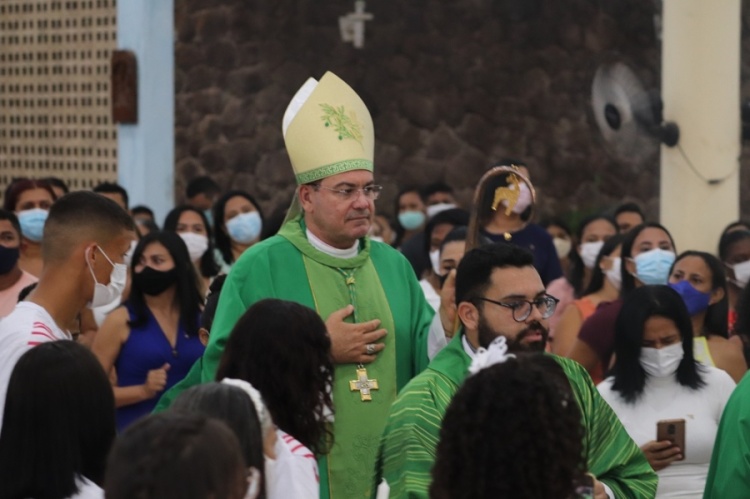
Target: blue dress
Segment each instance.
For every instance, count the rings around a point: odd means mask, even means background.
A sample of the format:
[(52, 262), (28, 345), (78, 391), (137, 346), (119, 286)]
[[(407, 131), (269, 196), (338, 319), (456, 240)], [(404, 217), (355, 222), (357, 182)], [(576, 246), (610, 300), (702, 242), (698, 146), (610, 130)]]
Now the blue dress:
[(562, 276), (562, 271), (558, 257), (551, 237), (545, 229), (535, 224), (531, 223), (519, 231), (510, 233), (510, 239), (507, 239), (504, 234), (492, 234), (482, 229), (481, 234), (496, 243), (501, 242), (507, 242), (524, 248), (532, 252), (534, 257), (534, 266), (539, 273), (545, 287), (554, 280)]
[[(147, 323), (139, 328), (131, 328), (129, 336), (123, 345), (115, 364), (117, 375), (117, 386), (124, 387), (145, 384), (148, 371), (161, 368), (166, 362), (170, 365), (167, 375), (166, 391), (181, 380), (182, 380), (198, 358), (202, 356), (204, 348), (196, 332), (195, 336), (188, 336), (184, 324), (180, 323), (174, 350), (150, 310), (147, 308)], [(160, 394), (153, 398), (116, 409), (117, 432), (122, 431), (137, 419), (150, 413), (158, 402)], [(134, 320), (135, 315), (130, 303), (126, 303), (130, 321)]]

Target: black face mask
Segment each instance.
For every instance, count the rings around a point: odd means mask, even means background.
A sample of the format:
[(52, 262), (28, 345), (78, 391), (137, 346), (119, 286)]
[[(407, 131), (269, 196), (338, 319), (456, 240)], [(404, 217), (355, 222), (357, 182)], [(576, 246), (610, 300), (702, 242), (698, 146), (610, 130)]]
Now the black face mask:
[(133, 274), (133, 286), (142, 292), (147, 295), (154, 296), (161, 294), (177, 281), (178, 274), (176, 267), (166, 271), (159, 271), (147, 266), (141, 272)]
[(9, 248), (0, 244), (0, 274), (6, 274), (10, 272), (16, 265), (19, 258), (19, 248)]

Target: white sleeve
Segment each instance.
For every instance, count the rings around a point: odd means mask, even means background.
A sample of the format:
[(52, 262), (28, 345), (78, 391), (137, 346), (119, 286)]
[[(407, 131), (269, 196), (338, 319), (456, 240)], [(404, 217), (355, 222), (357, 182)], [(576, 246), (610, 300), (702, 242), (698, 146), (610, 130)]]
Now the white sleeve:
[(429, 329), (428, 338), (428, 357), (431, 361), (448, 343), (440, 318), (439, 312), (436, 312)]
[(274, 448), (276, 459), (265, 458), (266, 484), (267, 499), (287, 499), (291, 498), (308, 499), (318, 499), (320, 493), (317, 472), (317, 462), (313, 459), (296, 455), (292, 453), (279, 435), (276, 441)]

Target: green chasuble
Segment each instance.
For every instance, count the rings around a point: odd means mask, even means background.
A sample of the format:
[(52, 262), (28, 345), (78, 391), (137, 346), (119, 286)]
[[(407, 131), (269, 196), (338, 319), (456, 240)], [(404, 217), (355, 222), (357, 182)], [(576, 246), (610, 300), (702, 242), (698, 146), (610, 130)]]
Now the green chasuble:
[[(254, 303), (267, 297), (294, 301), (317, 310), (324, 320), (332, 312), (351, 304), (355, 306), (355, 316), (346, 319), (357, 323), (379, 318), (388, 335), (382, 340), (386, 346), (374, 362), (365, 365), (368, 378), (377, 380), (379, 387), (371, 393), (372, 401), (362, 401), (360, 391), (350, 391), (350, 381), (357, 379), (357, 364), (335, 365), (333, 393), (335, 417), (332, 427), (335, 441), (330, 454), (319, 459), (322, 498), (349, 499), (370, 497), (378, 445), (389, 409), (399, 390), (428, 365), (427, 339), (434, 312), (426, 301), (409, 263), (400, 253), (387, 245), (362, 239), (358, 255), (350, 259), (339, 259), (318, 251), (306, 240), (304, 222), (297, 218), (285, 223), (278, 235), (257, 244), (244, 252), (232, 268), (223, 287), (207, 347), (200, 364), (202, 382), (212, 381), (229, 334), (237, 320)], [(187, 388), (187, 382), (165, 394), (165, 404), (174, 399), (176, 392)]]
[[(464, 351), (461, 339), (463, 335), (459, 333), (433, 360), (427, 369), (408, 384), (393, 405), (382, 439), (377, 474), (378, 479), (385, 478), (391, 488), (391, 498), (427, 498), (431, 477), (430, 472), (435, 458), (442, 419), (452, 398), (467, 375), (472, 360)], [(629, 436), (608, 404), (602, 399), (585, 370), (577, 363), (565, 358), (553, 356), (561, 366), (569, 381), (582, 413), (582, 423), (585, 428), (584, 448), (587, 458), (588, 470), (611, 488), (617, 498), (653, 498), (656, 490), (657, 476), (638, 447)]]
[(716, 436), (704, 493), (704, 499), (747, 499), (750, 495), (750, 371), (744, 376), (733, 392), (724, 409)]

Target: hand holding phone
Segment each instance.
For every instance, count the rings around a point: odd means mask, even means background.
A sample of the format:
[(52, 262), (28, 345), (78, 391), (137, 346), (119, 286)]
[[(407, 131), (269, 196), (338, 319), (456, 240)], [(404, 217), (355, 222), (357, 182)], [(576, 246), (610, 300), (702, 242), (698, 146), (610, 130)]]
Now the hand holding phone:
[(673, 419), (671, 420), (663, 420), (657, 422), (657, 442), (668, 441), (678, 448), (680, 452), (680, 456), (678, 460), (684, 460), (685, 456), (685, 419)]

